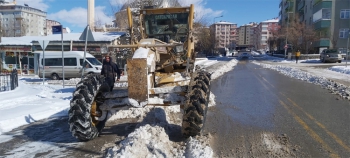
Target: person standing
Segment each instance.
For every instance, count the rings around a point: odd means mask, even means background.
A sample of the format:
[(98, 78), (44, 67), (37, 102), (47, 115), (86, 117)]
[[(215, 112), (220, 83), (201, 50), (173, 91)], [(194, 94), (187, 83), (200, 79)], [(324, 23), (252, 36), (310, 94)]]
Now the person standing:
[(300, 56), (300, 51), (298, 49), (295, 55), (296, 59), (296, 62), (297, 64)]
[(105, 82), (109, 85), (110, 91), (112, 91), (114, 87), (115, 79), (117, 76), (117, 81), (121, 80), (120, 79), (120, 72), (118, 67), (117, 64), (113, 63), (109, 54), (108, 53), (103, 61), (103, 63), (101, 73), (105, 78)]

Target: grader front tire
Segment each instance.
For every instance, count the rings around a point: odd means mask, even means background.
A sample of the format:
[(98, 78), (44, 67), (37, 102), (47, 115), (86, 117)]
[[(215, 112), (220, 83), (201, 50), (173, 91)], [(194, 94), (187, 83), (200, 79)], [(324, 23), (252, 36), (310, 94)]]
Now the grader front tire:
[(68, 122), (70, 126), (70, 130), (73, 136), (81, 141), (86, 141), (91, 140), (98, 136), (99, 132), (103, 129), (106, 121), (106, 119), (102, 121), (97, 121), (94, 117), (96, 114), (97, 107), (96, 103), (95, 96), (97, 96), (99, 80), (96, 76), (92, 75), (88, 75), (85, 79), (78, 83), (76, 89), (73, 94), (73, 97), (70, 103), (69, 117)]
[(188, 92), (186, 97), (186, 101), (184, 107), (184, 112), (182, 126), (182, 133), (185, 138), (192, 136), (200, 135), (201, 132), (204, 126), (208, 106), (210, 91), (210, 75), (208, 72), (202, 71), (198, 71), (200, 72), (194, 72), (190, 83), (188, 88)]

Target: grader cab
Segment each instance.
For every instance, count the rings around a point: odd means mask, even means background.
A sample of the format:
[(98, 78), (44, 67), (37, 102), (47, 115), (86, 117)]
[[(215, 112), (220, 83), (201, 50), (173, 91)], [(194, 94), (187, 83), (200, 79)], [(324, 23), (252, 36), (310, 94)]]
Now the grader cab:
[[(142, 108), (149, 105), (156, 106), (166, 106), (179, 105), (183, 112), (182, 132), (184, 137), (199, 135), (203, 127), (208, 106), (210, 91), (210, 74), (202, 69), (195, 67), (195, 58), (193, 33), (194, 6), (178, 8), (141, 9), (139, 13), (139, 19), (140, 23), (137, 27), (133, 26), (133, 18), (130, 8), (127, 9), (131, 41), (129, 45), (120, 45), (108, 46), (110, 51), (117, 49), (126, 48), (132, 50), (133, 54), (132, 58), (127, 59), (127, 88), (116, 88), (111, 92), (100, 75), (90, 75), (85, 77), (82, 81), (78, 83), (72, 99), (70, 103), (69, 118), (70, 130), (77, 139), (85, 141), (95, 138), (104, 127), (107, 117), (108, 111), (128, 107), (133, 107)], [(134, 35), (135, 28), (140, 31), (140, 36), (139, 40), (135, 40)]]

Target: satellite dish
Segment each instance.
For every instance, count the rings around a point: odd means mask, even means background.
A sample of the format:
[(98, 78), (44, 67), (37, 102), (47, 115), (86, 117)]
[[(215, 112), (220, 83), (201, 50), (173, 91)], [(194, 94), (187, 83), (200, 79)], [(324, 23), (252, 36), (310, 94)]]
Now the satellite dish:
[(71, 33), (71, 31), (67, 26), (66, 29), (67, 33)]

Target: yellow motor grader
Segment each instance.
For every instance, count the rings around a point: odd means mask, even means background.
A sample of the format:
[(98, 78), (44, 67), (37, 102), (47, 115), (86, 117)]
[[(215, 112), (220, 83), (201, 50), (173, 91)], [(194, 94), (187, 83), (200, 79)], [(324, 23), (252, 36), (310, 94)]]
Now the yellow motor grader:
[[(199, 135), (203, 128), (207, 112), (210, 92), (210, 76), (211, 74), (195, 66), (194, 39), (193, 32), (194, 8), (193, 4), (189, 7), (174, 8), (144, 9), (140, 9), (138, 18), (140, 22), (138, 26), (133, 26), (133, 19), (131, 9), (127, 7), (128, 23), (131, 37), (131, 41), (129, 45), (119, 45), (109, 46), (108, 50), (113, 51), (114, 49), (127, 48), (133, 51), (133, 57), (127, 60), (127, 88), (116, 88), (111, 92), (100, 75), (88, 75), (76, 85), (76, 89), (70, 102), (69, 119), (70, 130), (73, 136), (82, 141), (94, 139), (105, 126), (108, 111), (128, 107), (136, 107), (141, 108), (149, 105), (154, 106), (164, 106), (179, 105), (183, 112), (182, 133), (184, 137)], [(138, 40), (134, 40), (134, 30), (139, 30), (141, 36)]]

